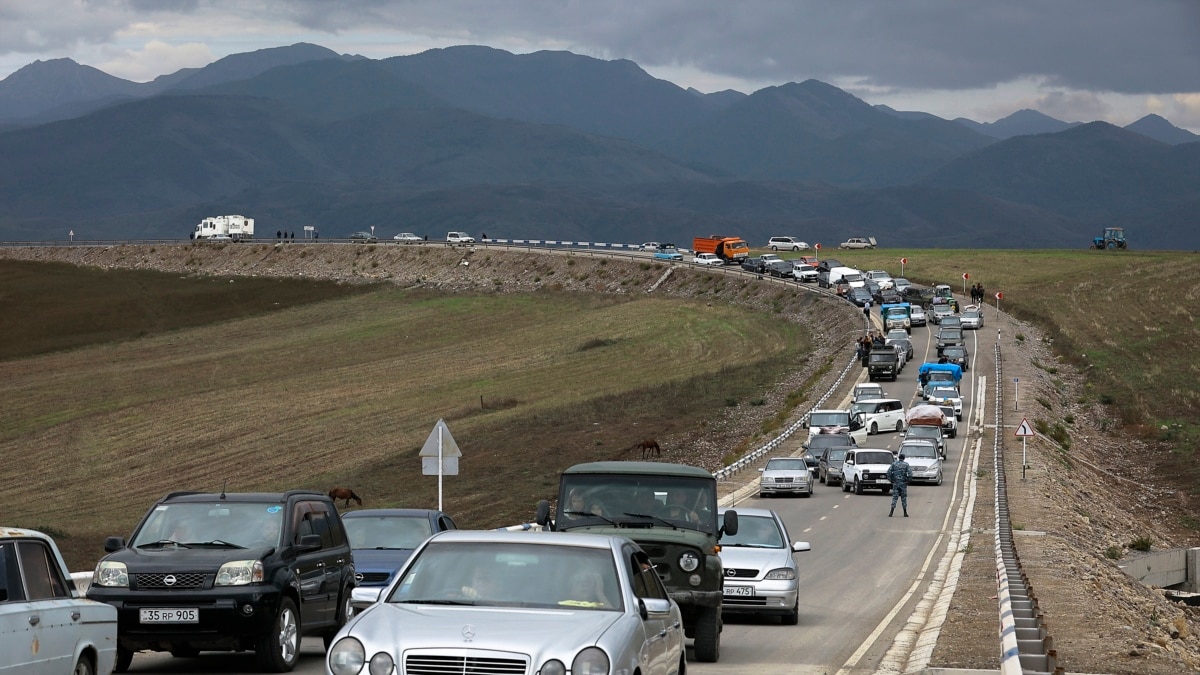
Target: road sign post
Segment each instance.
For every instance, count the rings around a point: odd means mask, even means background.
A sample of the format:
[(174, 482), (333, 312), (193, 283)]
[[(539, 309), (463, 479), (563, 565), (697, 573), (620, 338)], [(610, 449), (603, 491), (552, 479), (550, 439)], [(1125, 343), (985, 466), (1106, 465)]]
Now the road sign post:
[(996, 304), (996, 308), (998, 314), (1000, 310), (1000, 301), (1003, 296), (1003, 292), (996, 292), (995, 294)]
[(901, 277), (903, 278), (905, 275), (904, 269), (907, 262), (907, 258), (903, 256), (900, 260), (901, 266)]
[(965, 272), (962, 274), (962, 278), (964, 282), (964, 290), (963, 292), (965, 296), (967, 293), (967, 281), (969, 278), (969, 273)]
[[(1024, 480), (1026, 476), (1027, 459), (1026, 448), (1026, 442), (1027, 438), (1034, 435), (1033, 431), (1028, 422), (1027, 419), (1023, 419), (1021, 423), (1014, 434), (1022, 439), (1022, 479)], [(1014, 384), (1018, 379), (1014, 378)]]
[(1013, 378), (1014, 388), (1014, 411), (1017, 411), (1019, 408), (1019, 397), (1018, 388), (1019, 378), (1015, 377)]
[(814, 252), (814, 259), (820, 260), (819, 259), (821, 244), (818, 242), (813, 244)]
[(419, 454), (422, 459), (422, 475), (438, 475), (438, 510), (443, 510), (443, 475), (458, 475), (458, 460), (462, 454), (443, 419), (439, 419), (430, 435), (423, 446)]

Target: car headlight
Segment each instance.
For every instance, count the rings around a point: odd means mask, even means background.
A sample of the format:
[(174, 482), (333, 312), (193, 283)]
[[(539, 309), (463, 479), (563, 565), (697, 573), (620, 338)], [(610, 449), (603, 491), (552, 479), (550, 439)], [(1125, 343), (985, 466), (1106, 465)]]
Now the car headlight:
[(572, 675), (605, 675), (609, 674), (610, 662), (608, 656), (604, 651), (596, 647), (588, 647), (581, 651), (574, 659), (571, 670)]
[(686, 572), (691, 572), (697, 569), (700, 561), (698, 556), (694, 553), (689, 551), (682, 554), (678, 561), (679, 567)]
[(329, 668), (333, 675), (355, 675), (360, 672), (366, 661), (364, 647), (360, 641), (352, 637), (344, 637), (336, 642), (329, 650), (327, 658)]
[(368, 668), (370, 675), (388, 675), (392, 672), (394, 665), (392, 657), (387, 652), (378, 652), (371, 658)]
[(550, 660), (544, 664), (539, 670), (539, 675), (566, 675), (566, 670), (565, 666), (561, 661), (555, 660)]
[(246, 585), (263, 581), (263, 566), (260, 560), (242, 560), (240, 561), (233, 561), (223, 564), (219, 569), (213, 586), (231, 586)]
[(772, 570), (765, 575), (764, 579), (769, 580), (792, 580), (796, 578), (796, 575), (793, 569), (784, 567)]
[(101, 587), (128, 587), (129, 583), (127, 567), (124, 563), (109, 561), (101, 561), (97, 566), (93, 576), (92, 584)]
[(761, 480), (762, 483), (772, 483), (774, 480), (774, 478), (768, 476), (764, 476)]

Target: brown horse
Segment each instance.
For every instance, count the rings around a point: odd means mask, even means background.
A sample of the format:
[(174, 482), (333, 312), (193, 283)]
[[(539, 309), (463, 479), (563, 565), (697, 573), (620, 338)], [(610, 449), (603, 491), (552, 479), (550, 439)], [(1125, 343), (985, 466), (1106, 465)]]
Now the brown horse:
[(642, 459), (646, 459), (647, 455), (652, 451), (656, 457), (661, 457), (661, 449), (659, 443), (654, 439), (647, 438), (634, 445), (634, 449), (641, 449), (642, 453)]
[(362, 506), (363, 501), (352, 489), (344, 487), (335, 487), (329, 491), (328, 495), (332, 500), (345, 499), (345, 507), (349, 507), (351, 499), (355, 501), (357, 505)]

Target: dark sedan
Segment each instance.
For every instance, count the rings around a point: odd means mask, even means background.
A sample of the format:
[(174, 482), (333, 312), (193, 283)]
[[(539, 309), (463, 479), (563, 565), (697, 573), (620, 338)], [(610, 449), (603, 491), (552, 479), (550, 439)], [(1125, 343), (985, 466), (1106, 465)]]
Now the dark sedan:
[(868, 303), (873, 302), (873, 298), (871, 294), (866, 288), (860, 287), (854, 287), (856, 288), (851, 288), (846, 297), (852, 302), (860, 307), (864, 306)]
[(358, 586), (387, 586), (395, 573), (418, 546), (434, 533), (457, 529), (451, 517), (441, 511), (422, 509), (367, 509), (344, 512), (342, 518), (353, 553)]

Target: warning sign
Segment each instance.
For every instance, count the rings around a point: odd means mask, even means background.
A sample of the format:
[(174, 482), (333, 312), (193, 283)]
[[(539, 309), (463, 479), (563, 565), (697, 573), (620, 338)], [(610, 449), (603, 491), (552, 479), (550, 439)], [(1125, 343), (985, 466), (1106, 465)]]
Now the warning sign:
[(1021, 423), (1014, 434), (1018, 437), (1031, 437), (1035, 435), (1033, 430), (1027, 420), (1028, 419), (1023, 419)]

